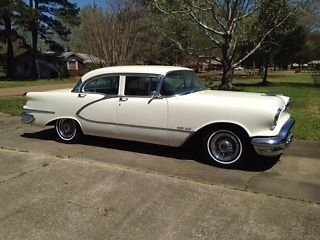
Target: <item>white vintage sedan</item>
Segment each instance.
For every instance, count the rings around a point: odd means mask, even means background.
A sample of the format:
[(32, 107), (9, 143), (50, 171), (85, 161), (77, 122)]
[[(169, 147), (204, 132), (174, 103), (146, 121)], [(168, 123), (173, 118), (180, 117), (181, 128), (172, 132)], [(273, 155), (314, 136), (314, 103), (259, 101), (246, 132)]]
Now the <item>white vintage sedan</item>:
[(59, 140), (68, 143), (77, 142), (83, 134), (138, 141), (178, 147), (183, 145), (186, 141), (192, 138), (201, 138), (204, 153), (211, 162), (221, 166), (234, 167), (243, 164), (251, 150), (263, 156), (275, 156), (280, 155), (292, 140), (291, 130), (294, 124), (294, 120), (288, 112), (289, 97), (278, 95), (207, 90), (197, 78), (194, 72), (190, 69), (181, 67), (161, 66), (122, 66), (97, 69), (85, 74), (73, 89), (58, 90), (43, 92), (30, 92), (26, 94), (27, 101), (22, 113), (21, 118), (23, 123), (43, 126), (54, 125)]

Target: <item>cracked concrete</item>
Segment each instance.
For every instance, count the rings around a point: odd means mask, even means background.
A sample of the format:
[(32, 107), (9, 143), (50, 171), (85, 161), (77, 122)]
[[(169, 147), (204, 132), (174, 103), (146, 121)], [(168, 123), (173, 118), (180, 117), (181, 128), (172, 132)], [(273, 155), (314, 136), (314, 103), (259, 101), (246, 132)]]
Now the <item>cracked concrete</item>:
[[(152, 173), (147, 174), (143, 172), (110, 165), (95, 161), (71, 159), (62, 159), (35, 153), (24, 153), (16, 151), (1, 149), (0, 154), (1, 161), (11, 172), (15, 171), (17, 177), (0, 185), (0, 238), (6, 239), (187, 239), (317, 239), (320, 233), (320, 205), (236, 190), (228, 189), (223, 187), (205, 184), (190, 180), (184, 180)], [(15, 167), (15, 160), (30, 168), (27, 174), (18, 176), (21, 169)], [(47, 167), (41, 167), (44, 162), (51, 162)], [(33, 171), (30, 165), (35, 166)]]
[[(200, 153), (190, 148), (177, 149), (147, 144), (101, 138), (87, 137), (82, 144), (70, 145), (55, 142), (52, 129), (48, 128), (44, 129), (21, 125), (18, 118), (0, 114), (0, 238), (7, 239), (228, 239), (232, 238), (249, 239), (317, 239), (320, 233), (320, 160), (320, 144), (312, 143), (303, 151), (304, 142), (297, 141), (298, 147), (293, 146), (295, 151), (288, 151), (279, 161), (267, 159), (251, 159), (251, 164), (248, 168), (240, 170), (227, 170), (203, 164)], [(300, 149), (298, 156), (294, 156), (296, 149)]]

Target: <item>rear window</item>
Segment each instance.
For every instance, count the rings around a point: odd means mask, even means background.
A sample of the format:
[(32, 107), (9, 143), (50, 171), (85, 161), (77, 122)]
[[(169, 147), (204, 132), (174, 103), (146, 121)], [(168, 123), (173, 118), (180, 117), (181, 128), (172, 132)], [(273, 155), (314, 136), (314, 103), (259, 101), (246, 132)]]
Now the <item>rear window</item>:
[(101, 76), (89, 82), (83, 87), (83, 91), (86, 92), (99, 93), (109, 95), (116, 95), (118, 94), (119, 84), (119, 76)]

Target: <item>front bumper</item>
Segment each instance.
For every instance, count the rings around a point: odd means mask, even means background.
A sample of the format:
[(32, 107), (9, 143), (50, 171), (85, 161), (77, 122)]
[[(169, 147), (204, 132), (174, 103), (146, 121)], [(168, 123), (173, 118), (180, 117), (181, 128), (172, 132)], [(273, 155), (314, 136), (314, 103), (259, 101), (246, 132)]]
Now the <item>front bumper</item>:
[(34, 116), (28, 113), (24, 112), (23, 112), (19, 115), (21, 115), (21, 119), (22, 123), (26, 124), (30, 124), (31, 123), (35, 120)]
[(292, 118), (290, 118), (284, 125), (281, 129), (278, 135), (274, 137), (262, 137), (252, 138), (251, 142), (257, 154), (264, 156), (276, 156), (282, 154), (285, 148), (292, 142), (293, 138), (291, 131), (296, 121)]

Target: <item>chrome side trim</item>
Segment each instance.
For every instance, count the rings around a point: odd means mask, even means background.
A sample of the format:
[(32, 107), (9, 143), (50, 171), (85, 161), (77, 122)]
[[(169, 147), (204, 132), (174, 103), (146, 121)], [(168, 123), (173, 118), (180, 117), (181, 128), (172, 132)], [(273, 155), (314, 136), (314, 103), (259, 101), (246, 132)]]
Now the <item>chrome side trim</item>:
[(112, 122), (101, 121), (91, 120), (81, 116), (82, 115), (76, 114), (77, 117), (82, 120), (92, 123), (102, 124), (109, 125), (116, 125), (116, 123)]
[[(81, 119), (82, 117), (80, 115), (81, 112), (86, 108), (92, 105), (101, 101), (107, 100), (110, 99), (122, 97), (118, 95), (114, 96), (110, 96), (102, 95), (102, 98), (98, 99), (88, 103), (83, 106), (76, 112), (76, 116), (80, 117)], [(88, 120), (84, 118), (82, 118), (85, 120)]]
[(178, 129), (163, 128), (157, 127), (146, 126), (136, 125), (125, 124), (117, 123), (112, 122), (98, 121), (87, 119), (81, 116), (82, 115), (77, 115), (78, 118), (85, 121), (93, 123), (102, 124), (111, 125), (120, 126), (136, 128), (144, 129), (159, 130), (168, 131), (181, 132), (190, 133), (194, 133), (194, 131)]
[(257, 154), (264, 156), (276, 156), (283, 153), (283, 152), (288, 145), (292, 142), (293, 138), (291, 131), (296, 121), (292, 118), (290, 118), (284, 125), (281, 129), (278, 135), (274, 137), (257, 137), (252, 139), (251, 142)]
[(52, 111), (43, 110), (41, 110), (26, 108), (24, 107), (23, 110), (25, 110), (29, 112), (39, 113), (54, 114), (56, 113)]
[(21, 115), (21, 119), (22, 123), (26, 124), (30, 124), (31, 123), (35, 120), (34, 116), (28, 113), (24, 112), (23, 112), (19, 115)]

